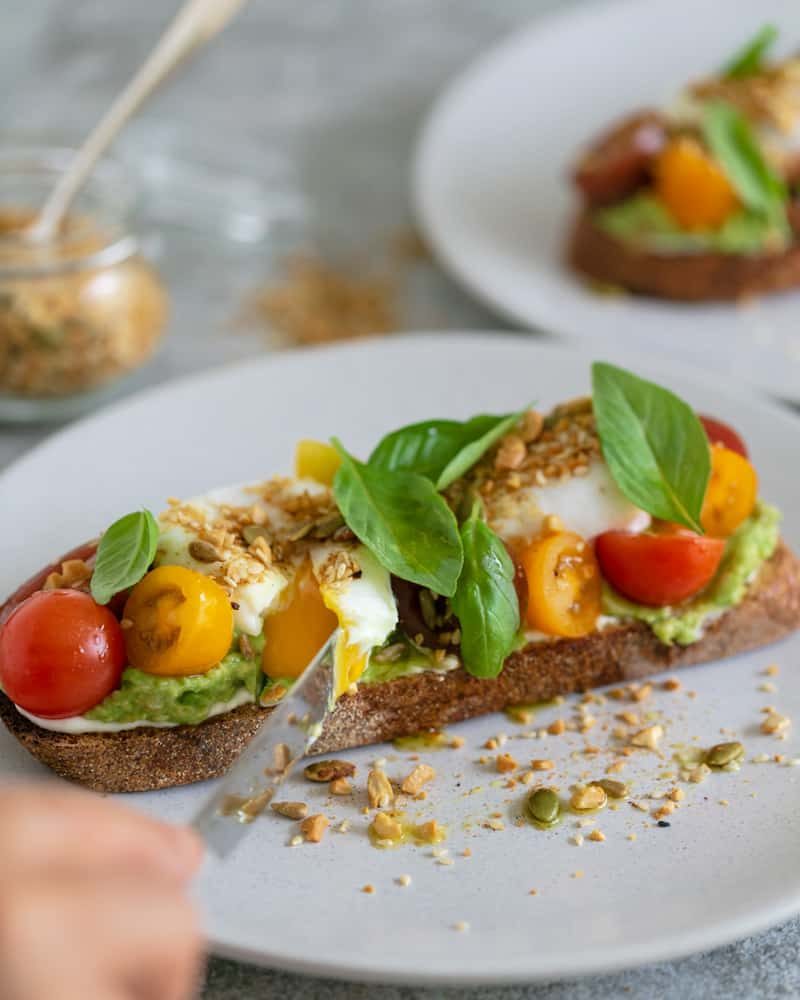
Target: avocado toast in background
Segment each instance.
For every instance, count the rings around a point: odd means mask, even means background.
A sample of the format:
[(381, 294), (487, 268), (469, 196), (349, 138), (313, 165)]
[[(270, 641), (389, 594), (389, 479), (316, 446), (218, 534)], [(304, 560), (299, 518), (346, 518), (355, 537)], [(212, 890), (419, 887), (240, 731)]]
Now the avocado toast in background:
[(672, 393), (607, 364), (593, 369), (593, 397), (558, 407), (545, 417), (533, 410), (463, 422), (436, 420), (404, 428), (384, 438), (364, 464), (338, 444), (300, 443), (297, 477), (212, 493), (187, 503), (174, 501), (158, 521), (142, 510), (109, 527), (100, 543), (76, 551), (22, 588), (3, 608), (0, 650), (3, 719), (24, 746), (59, 773), (95, 788), (114, 791), (157, 789), (222, 774), (335, 626), (341, 630), (336, 662), (338, 700), (314, 751), (324, 752), (404, 735), (512, 705), (710, 659), (767, 644), (800, 625), (800, 570), (779, 537), (777, 512), (757, 498), (757, 476), (735, 431), (695, 414)]
[(715, 75), (688, 86), (668, 108), (638, 110), (597, 138), (575, 165), (573, 179), (583, 203), (569, 243), (568, 258), (573, 269), (596, 281), (643, 294), (689, 301), (731, 300), (783, 290), (800, 284), (800, 203), (797, 188), (800, 174), (800, 60), (796, 55), (782, 62), (768, 63), (765, 58), (778, 32), (767, 25)]

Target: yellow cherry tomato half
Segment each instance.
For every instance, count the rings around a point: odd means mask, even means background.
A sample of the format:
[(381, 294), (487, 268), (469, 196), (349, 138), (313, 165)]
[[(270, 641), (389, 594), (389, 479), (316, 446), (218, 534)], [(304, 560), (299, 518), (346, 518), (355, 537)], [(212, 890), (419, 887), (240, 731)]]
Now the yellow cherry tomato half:
[(262, 656), (262, 668), (265, 674), (273, 679), (298, 677), (324, 644), (338, 624), (337, 616), (325, 606), (318, 583), (314, 575), (310, 562), (305, 561), (284, 593), (280, 607), (265, 618), (263, 633), (266, 640)]
[(122, 619), (130, 625), (123, 630), (129, 664), (147, 673), (164, 676), (180, 676), (204, 673), (221, 661), (230, 649), (234, 623), (230, 598), (219, 584), (201, 573), (179, 566), (163, 566), (150, 571), (132, 590), (125, 605)]
[(711, 536), (724, 538), (730, 536), (753, 511), (758, 495), (758, 478), (752, 464), (740, 454), (721, 445), (714, 444), (711, 449), (711, 474), (701, 514), (701, 523), (705, 532)]
[(300, 440), (296, 446), (295, 463), (295, 470), (298, 478), (308, 478), (327, 486), (332, 485), (334, 477), (341, 463), (340, 455), (332, 445), (314, 440)]
[(688, 137), (679, 137), (668, 144), (660, 154), (655, 165), (655, 192), (679, 225), (688, 230), (718, 228), (737, 209), (738, 201), (735, 190), (722, 169), (697, 141)]
[(529, 626), (546, 634), (567, 637), (578, 637), (593, 631), (600, 613), (601, 591), (601, 577), (592, 547), (575, 532), (558, 531), (535, 539), (522, 550), (520, 559), (527, 583), (527, 604), (526, 619)]

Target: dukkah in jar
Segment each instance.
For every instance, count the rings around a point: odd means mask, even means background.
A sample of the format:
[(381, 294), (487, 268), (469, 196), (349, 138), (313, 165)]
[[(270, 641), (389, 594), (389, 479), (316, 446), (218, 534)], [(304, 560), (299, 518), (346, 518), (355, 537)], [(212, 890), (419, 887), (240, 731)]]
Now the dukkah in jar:
[(30, 210), (0, 205), (0, 393), (18, 397), (52, 399), (86, 392), (137, 369), (151, 356), (161, 336), (167, 316), (167, 296), (153, 268), (141, 257), (133, 237), (109, 231), (89, 215), (76, 215), (67, 219), (53, 240), (41, 245), (29, 240), (23, 231), (34, 215)]

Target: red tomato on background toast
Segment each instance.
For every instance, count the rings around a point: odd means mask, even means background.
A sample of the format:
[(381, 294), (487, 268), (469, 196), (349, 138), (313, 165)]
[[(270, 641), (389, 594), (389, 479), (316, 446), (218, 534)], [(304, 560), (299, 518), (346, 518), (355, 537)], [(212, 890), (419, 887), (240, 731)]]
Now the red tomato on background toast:
[(741, 436), (729, 425), (717, 419), (704, 415), (698, 415), (711, 445), (720, 444), (746, 459), (749, 457), (747, 448)]

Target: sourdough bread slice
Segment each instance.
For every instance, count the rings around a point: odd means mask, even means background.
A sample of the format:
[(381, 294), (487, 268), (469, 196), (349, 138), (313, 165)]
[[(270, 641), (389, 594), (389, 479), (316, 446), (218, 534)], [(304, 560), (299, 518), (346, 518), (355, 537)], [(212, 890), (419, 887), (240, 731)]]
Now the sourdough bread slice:
[(635, 248), (629, 243), (610, 234), (595, 224), (589, 210), (580, 215), (571, 234), (567, 254), (569, 266), (581, 275), (602, 283), (623, 288), (635, 293), (675, 300), (694, 301), (736, 300), (781, 291), (800, 285), (800, 243), (796, 242), (782, 252), (752, 255), (712, 252), (664, 254)]
[[(800, 628), (800, 562), (783, 543), (763, 566), (742, 602), (711, 623), (700, 640), (686, 647), (664, 645), (644, 623), (621, 624), (582, 638), (535, 642), (510, 657), (498, 679), (481, 681), (460, 668), (446, 673), (424, 673), (359, 687), (356, 694), (341, 697), (314, 748), (315, 753), (333, 752), (437, 728), (512, 705), (540, 701), (602, 685), (634, 680), (659, 672), (707, 662), (767, 645)], [(195, 726), (167, 728), (144, 727), (117, 733), (63, 734), (41, 729), (20, 714), (5, 696), (0, 695), (0, 718), (32, 755), (63, 777), (102, 792), (127, 792), (152, 790), (196, 782), (224, 774), (268, 715), (268, 711), (249, 704)]]

